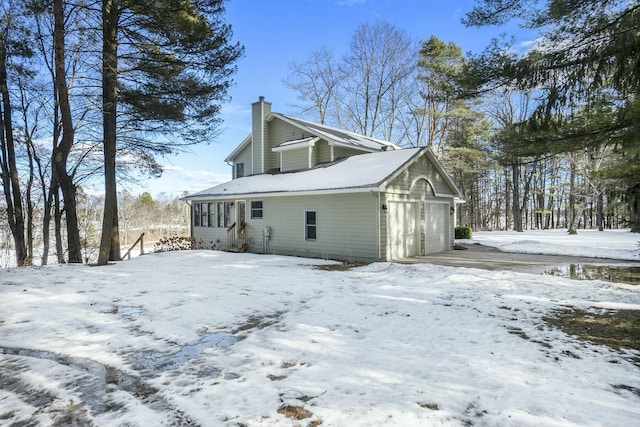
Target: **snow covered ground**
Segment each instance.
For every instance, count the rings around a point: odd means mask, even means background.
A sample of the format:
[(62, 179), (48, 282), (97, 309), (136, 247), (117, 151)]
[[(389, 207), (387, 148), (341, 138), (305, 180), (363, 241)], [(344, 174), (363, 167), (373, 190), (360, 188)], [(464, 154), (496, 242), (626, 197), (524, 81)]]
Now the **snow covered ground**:
[[(0, 425), (193, 426), (434, 426), (640, 426), (640, 370), (633, 362), (640, 354), (630, 350), (617, 351), (577, 339), (547, 325), (542, 318), (555, 310), (570, 307), (596, 312), (606, 309), (640, 310), (640, 287), (596, 281), (577, 281), (551, 276), (414, 264), (377, 263), (346, 271), (324, 271), (314, 267), (328, 262), (300, 258), (202, 251), (190, 251), (147, 255), (106, 267), (75, 265), (0, 270)], [(622, 259), (637, 259), (637, 236), (622, 232), (584, 233), (563, 240), (558, 233), (477, 233), (473, 240), (510, 249), (535, 246), (539, 251), (591, 255), (608, 250)]]
[(458, 242), (463, 244), (476, 243), (499, 248), (504, 251), (510, 252), (578, 256), (640, 261), (640, 235), (629, 232), (629, 229), (600, 231), (594, 230), (579, 230), (577, 235), (570, 235), (564, 230), (531, 230), (521, 233), (512, 231), (480, 232), (473, 233), (472, 240), (459, 240)]

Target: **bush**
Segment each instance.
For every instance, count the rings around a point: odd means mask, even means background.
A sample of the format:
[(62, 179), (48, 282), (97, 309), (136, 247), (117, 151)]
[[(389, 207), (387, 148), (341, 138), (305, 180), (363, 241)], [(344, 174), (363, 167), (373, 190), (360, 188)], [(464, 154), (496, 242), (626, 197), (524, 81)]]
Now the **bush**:
[(472, 239), (472, 229), (469, 227), (463, 226), (459, 226), (455, 228), (455, 239)]

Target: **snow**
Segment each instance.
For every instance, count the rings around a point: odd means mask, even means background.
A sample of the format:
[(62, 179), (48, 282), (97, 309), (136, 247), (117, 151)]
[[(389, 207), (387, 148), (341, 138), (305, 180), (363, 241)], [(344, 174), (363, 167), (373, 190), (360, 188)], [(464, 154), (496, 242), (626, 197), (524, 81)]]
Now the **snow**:
[[(326, 271), (315, 268), (330, 261), (201, 250), (151, 254), (103, 267), (71, 265), (0, 270), (0, 425), (70, 425), (129, 426), (174, 425), (229, 426), (291, 426), (295, 425), (352, 426), (623, 426), (640, 425), (640, 374), (632, 359), (640, 354), (632, 350), (617, 351), (571, 337), (545, 323), (543, 317), (558, 309), (574, 307), (595, 312), (604, 309), (640, 310), (640, 287), (597, 281), (575, 281), (553, 276), (416, 264), (375, 263), (346, 271)], [(639, 236), (626, 232), (581, 232), (575, 237), (553, 232), (475, 233), (474, 241), (527, 251), (597, 254), (605, 250), (636, 261)], [(285, 406), (301, 407), (313, 414), (295, 421), (277, 411)]]
[(386, 179), (420, 152), (417, 148), (363, 154), (349, 157), (330, 165), (297, 172), (274, 174), (265, 174), (242, 177), (193, 194), (184, 198), (184, 200), (199, 200), (214, 197), (220, 197), (247, 194), (282, 193), (323, 191), (350, 189), (376, 188)]
[(458, 240), (457, 242), (463, 244), (479, 244), (496, 247), (506, 252), (561, 255), (640, 261), (640, 235), (632, 233), (627, 229), (618, 229), (616, 230), (606, 230), (601, 232), (596, 230), (579, 230), (578, 234), (570, 235), (564, 230), (529, 230), (522, 233), (509, 231), (474, 232), (471, 240)]

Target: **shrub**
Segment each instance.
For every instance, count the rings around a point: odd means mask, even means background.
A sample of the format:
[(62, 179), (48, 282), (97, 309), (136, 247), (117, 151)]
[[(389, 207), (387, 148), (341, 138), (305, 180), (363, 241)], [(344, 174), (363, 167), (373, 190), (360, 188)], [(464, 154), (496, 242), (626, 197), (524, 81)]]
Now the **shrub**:
[(455, 228), (455, 239), (472, 239), (472, 229), (469, 227), (463, 226), (459, 226)]

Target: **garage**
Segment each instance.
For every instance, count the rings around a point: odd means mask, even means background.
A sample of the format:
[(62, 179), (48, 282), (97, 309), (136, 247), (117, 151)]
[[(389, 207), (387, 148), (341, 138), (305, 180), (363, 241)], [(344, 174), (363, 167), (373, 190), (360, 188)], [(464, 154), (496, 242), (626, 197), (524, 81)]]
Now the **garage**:
[(432, 253), (446, 251), (450, 249), (449, 220), (449, 204), (441, 203), (426, 202), (425, 207), (425, 253)]
[(418, 204), (411, 202), (390, 202), (388, 207), (389, 241), (389, 259), (397, 259), (417, 256), (417, 245), (419, 241), (417, 234)]

